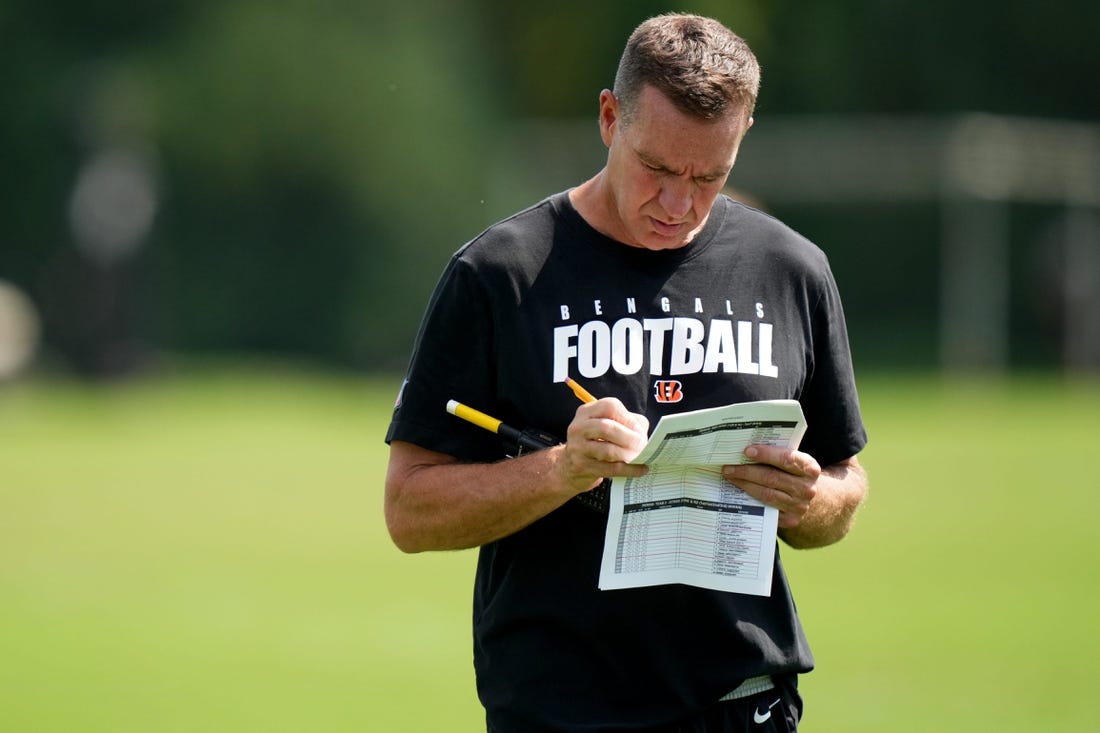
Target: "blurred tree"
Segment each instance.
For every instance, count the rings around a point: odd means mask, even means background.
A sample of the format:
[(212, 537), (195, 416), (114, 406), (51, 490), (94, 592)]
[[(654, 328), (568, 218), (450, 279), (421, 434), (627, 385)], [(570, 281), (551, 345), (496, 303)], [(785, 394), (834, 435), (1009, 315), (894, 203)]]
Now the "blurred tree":
[(969, 2), (894, 0), (828, 0), (807, 5), (789, 0), (768, 3), (767, 34), (755, 47), (765, 67), (764, 99), (768, 109), (780, 112), (911, 114), (974, 111), (1095, 120), (1100, 112), (1096, 96), (1084, 93), (1100, 68), (1100, 56), (1092, 50), (1094, 29), (1100, 26), (1100, 4), (1085, 0), (1063, 0), (1045, 5), (1021, 0)]
[[(478, 0), (480, 11), (497, 43), (492, 46), (493, 64), (499, 83), (499, 91), (510, 114), (526, 117), (549, 117), (596, 116), (598, 92), (612, 86), (619, 58), (630, 31), (646, 18), (670, 11), (668, 4), (659, 0), (638, 0), (634, 2), (594, 4), (583, 0), (562, 0), (554, 4), (505, 2), (501, 0)], [(733, 4), (723, 0), (696, 0), (682, 10), (711, 16), (723, 21), (749, 39), (764, 31), (760, 0)]]
[[(41, 291), (60, 279), (41, 279), (45, 264), (72, 248), (63, 212), (81, 161), (98, 145), (119, 142), (149, 149), (157, 162), (165, 188), (148, 256), (153, 263), (157, 344), (170, 349), (255, 350), (309, 354), (350, 364), (377, 365), (405, 357), (424, 298), (445, 257), (484, 224), (479, 161), (497, 115), (485, 81), (478, 24), (459, 2), (440, 9), (416, 0), (395, 7), (301, 0), (274, 5), (260, 2), (158, 4), (137, 9), (119, 2), (67, 3), (48, 11), (23, 2), (1, 14), (5, 52), (20, 62), (4, 65), (3, 151), (8, 173), (2, 176), (4, 222), (2, 272)], [(65, 352), (63, 333), (80, 324), (66, 308), (58, 308), (46, 336)], [(39, 301), (57, 300), (39, 291)]]
[(237, 339), (242, 347), (315, 353), (362, 365), (378, 365), (407, 350), (415, 321), (441, 261), (481, 224), (479, 162), (496, 114), (484, 84), (477, 29), (458, 3), (430, 13), (415, 2), (392, 8), (302, 1), (275, 6), (260, 2), (213, 6), (193, 22), (192, 31), (158, 50), (149, 65), (158, 80), (161, 138), (179, 187), (180, 212), (190, 218), (173, 228), (172, 268), (203, 263), (211, 267), (179, 279), (177, 300), (194, 303), (212, 298), (208, 312), (222, 312), (222, 318), (176, 319), (173, 329), (185, 346), (194, 341), (212, 349)]

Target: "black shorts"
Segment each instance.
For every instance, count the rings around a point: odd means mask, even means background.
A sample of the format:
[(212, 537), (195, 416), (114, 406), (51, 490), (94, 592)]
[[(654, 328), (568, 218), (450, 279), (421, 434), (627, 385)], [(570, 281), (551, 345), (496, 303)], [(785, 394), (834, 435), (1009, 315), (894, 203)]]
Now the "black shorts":
[[(701, 711), (675, 723), (646, 728), (613, 728), (614, 731), (629, 731), (633, 733), (795, 733), (802, 715), (803, 703), (797, 689), (797, 675), (773, 678), (775, 688), (735, 700), (716, 702)], [(532, 726), (497, 724), (487, 720), (487, 733), (501, 733), (505, 731), (549, 733), (549, 729)], [(568, 733), (564, 729), (553, 733)]]
[(645, 730), (644, 733), (794, 733), (802, 716), (803, 704), (797, 689), (797, 677), (774, 677), (776, 688), (735, 700), (718, 702), (690, 717), (674, 724)]

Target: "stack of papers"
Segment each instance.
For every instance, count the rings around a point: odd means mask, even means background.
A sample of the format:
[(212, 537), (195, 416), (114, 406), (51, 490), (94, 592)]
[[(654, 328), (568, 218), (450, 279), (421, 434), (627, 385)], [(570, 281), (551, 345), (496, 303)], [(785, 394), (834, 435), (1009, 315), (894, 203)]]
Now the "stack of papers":
[(599, 585), (602, 590), (680, 583), (718, 590), (764, 596), (770, 595), (777, 530), (778, 510), (760, 503), (721, 476), (721, 466), (750, 462), (742, 451), (752, 443), (797, 448), (807, 427), (799, 402), (792, 400), (772, 400), (735, 404), (662, 417), (642, 452), (631, 463), (649, 465), (648, 474), (638, 478), (614, 478), (611, 487), (609, 515)]

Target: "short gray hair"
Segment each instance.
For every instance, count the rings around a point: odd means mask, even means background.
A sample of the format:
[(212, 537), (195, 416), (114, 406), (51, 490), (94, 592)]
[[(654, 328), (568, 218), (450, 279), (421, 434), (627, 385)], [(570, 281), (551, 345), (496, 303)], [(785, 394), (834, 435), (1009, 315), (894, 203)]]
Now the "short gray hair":
[(731, 109), (742, 109), (747, 117), (751, 115), (756, 103), (760, 81), (760, 65), (746, 42), (717, 20), (689, 14), (664, 14), (649, 19), (636, 28), (628, 40), (619, 64), (613, 90), (619, 103), (624, 124), (632, 120), (640, 93), (645, 85), (651, 85), (661, 92), (679, 109), (685, 113), (703, 119), (717, 119)]

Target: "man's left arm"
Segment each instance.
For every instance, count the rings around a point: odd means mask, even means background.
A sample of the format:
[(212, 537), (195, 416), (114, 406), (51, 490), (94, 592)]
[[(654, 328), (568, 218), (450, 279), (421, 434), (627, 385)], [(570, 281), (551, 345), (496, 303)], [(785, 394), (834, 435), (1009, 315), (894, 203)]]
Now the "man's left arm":
[(813, 457), (800, 451), (765, 445), (757, 445), (746, 448), (746, 456), (755, 463), (724, 466), (723, 475), (754, 498), (779, 510), (779, 537), (795, 549), (806, 549), (826, 546), (842, 539), (852, 527), (857, 510), (866, 497), (868, 486), (866, 473), (855, 456), (821, 468)]

